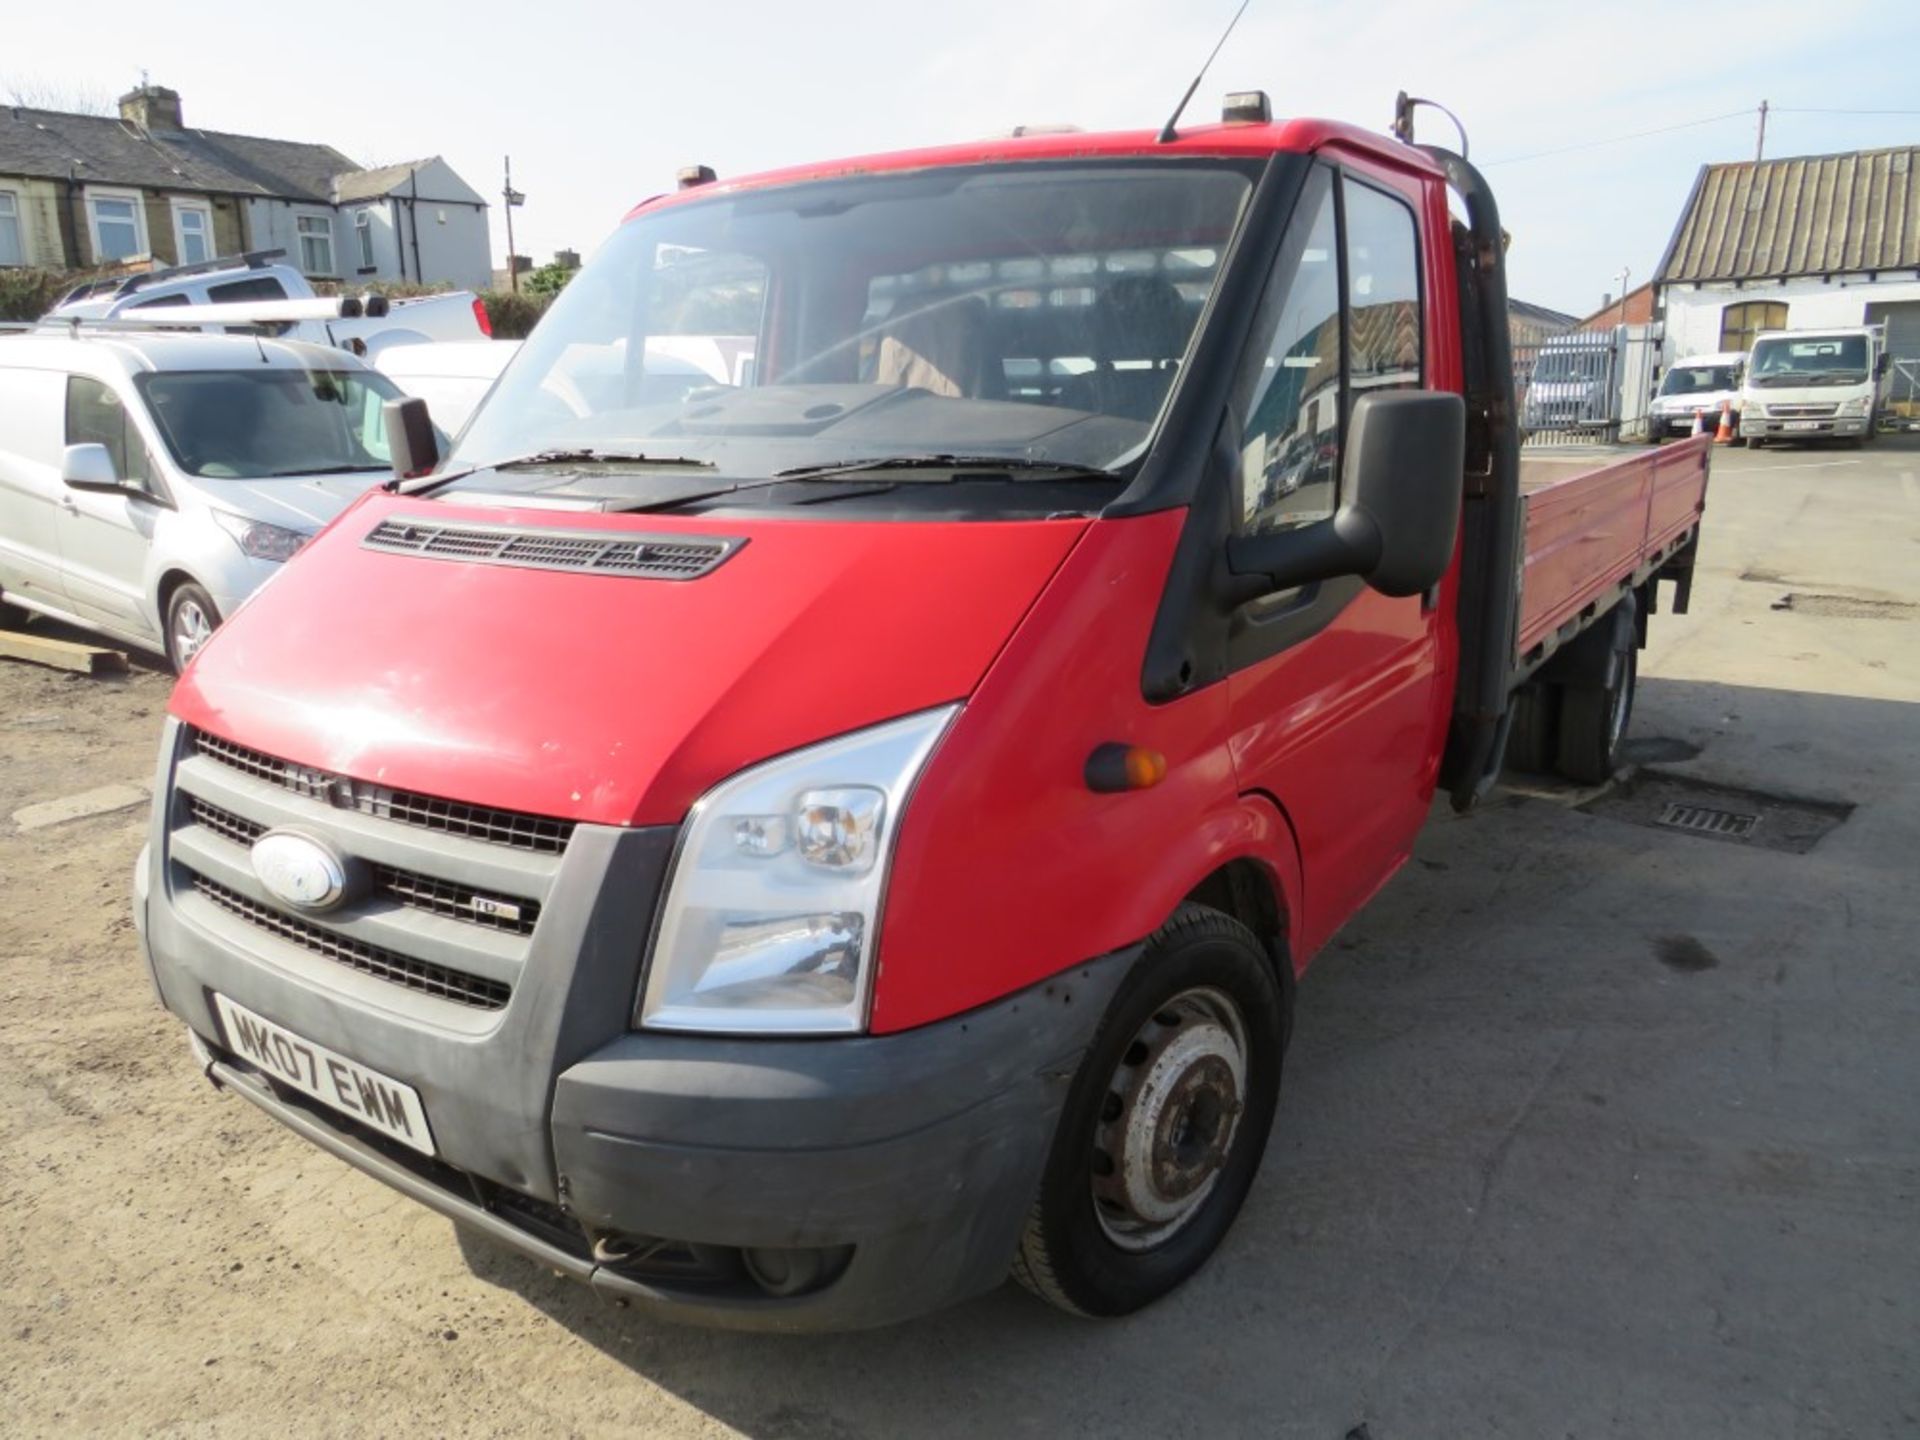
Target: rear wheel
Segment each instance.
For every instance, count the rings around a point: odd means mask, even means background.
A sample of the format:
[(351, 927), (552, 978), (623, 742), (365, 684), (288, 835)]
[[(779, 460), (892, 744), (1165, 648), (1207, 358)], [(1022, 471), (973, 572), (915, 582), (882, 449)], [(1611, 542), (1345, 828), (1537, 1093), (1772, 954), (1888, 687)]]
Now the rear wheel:
[(171, 667), (178, 674), (206, 642), (220, 623), (221, 617), (209, 593), (195, 582), (182, 582), (169, 595), (166, 610), (166, 654)]
[(1286, 1029), (1286, 998), (1262, 944), (1245, 926), (1217, 910), (1189, 903), (1156, 934), (1111, 1004), (1073, 1082), (1012, 1272), (1021, 1284), (1060, 1309), (1087, 1316), (1117, 1316), (1139, 1309), (1177, 1287), (1199, 1269), (1224, 1237), (1248, 1192), (1264, 1151), (1276, 1106)]
[(1529, 773), (1545, 773), (1555, 769), (1559, 687), (1541, 683), (1532, 683), (1518, 688), (1512, 699), (1505, 763), (1508, 768)]
[(1630, 721), (1637, 676), (1637, 650), (1630, 642), (1615, 665), (1613, 684), (1605, 688), (1563, 686), (1558, 731), (1556, 768), (1563, 777), (1583, 784), (1597, 784), (1611, 778), (1617, 763), (1619, 750)]

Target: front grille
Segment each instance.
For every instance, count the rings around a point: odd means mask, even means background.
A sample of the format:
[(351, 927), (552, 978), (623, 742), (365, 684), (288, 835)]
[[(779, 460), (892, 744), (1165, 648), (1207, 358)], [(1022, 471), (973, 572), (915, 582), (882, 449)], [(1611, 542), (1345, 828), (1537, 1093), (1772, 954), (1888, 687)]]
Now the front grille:
[(416, 991), (478, 1009), (497, 1010), (506, 1007), (512, 990), (504, 983), (410, 957), (286, 916), (196, 872), (189, 871), (196, 891), (226, 912), (315, 954), (363, 973)]
[(1805, 419), (1816, 419), (1831, 418), (1837, 413), (1838, 404), (1777, 405), (1767, 406), (1766, 413), (1770, 418)]
[(361, 542), (367, 548), (395, 553), (551, 570), (676, 580), (696, 579), (713, 571), (745, 542), (736, 539), (647, 536), (615, 532), (532, 530), (473, 525), (456, 526), (421, 520), (393, 519), (381, 521)]
[[(535, 921), (540, 918), (540, 902), (459, 884), (390, 865), (373, 866), (373, 885), (403, 904), (513, 935), (532, 935)], [(195, 822), (236, 845), (249, 846), (267, 832), (267, 827), (239, 816), (192, 795), (186, 805)]]
[(193, 738), (198, 754), (305, 797), (404, 824), (530, 851), (558, 854), (564, 850), (574, 830), (573, 822), (489, 807), (477, 806), (351, 779), (278, 759), (197, 730)]

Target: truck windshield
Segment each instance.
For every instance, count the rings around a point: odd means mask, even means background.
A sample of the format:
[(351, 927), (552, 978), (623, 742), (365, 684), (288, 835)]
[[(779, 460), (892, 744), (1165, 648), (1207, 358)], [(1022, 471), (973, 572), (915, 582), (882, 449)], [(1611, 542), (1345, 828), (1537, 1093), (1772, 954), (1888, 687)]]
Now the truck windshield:
[(1756, 341), (1749, 374), (1755, 386), (1831, 385), (1864, 383), (1868, 376), (1868, 344), (1864, 334), (1781, 337)]
[(135, 381), (175, 462), (198, 477), (250, 479), (388, 469), (389, 465), (382, 404), (402, 394), (393, 383), (375, 372), (266, 368), (255, 370), (145, 372)]
[[(1233, 161), (1054, 162), (937, 169), (813, 181), (660, 205), (629, 220), (561, 294), (463, 434), (447, 468), (487, 467), (534, 455), (611, 457), (566, 482), (570, 497), (639, 504), (687, 483), (686, 469), (618, 464), (622, 457), (689, 459), (711, 480), (748, 480), (881, 458), (925, 462), (931, 457), (1006, 458), (1015, 481), (1047, 470), (1118, 470), (1145, 451), (1248, 197), (1255, 171)], [(448, 489), (551, 489), (557, 483), (549, 462), (456, 480)]]
[(1707, 366), (1677, 366), (1667, 372), (1657, 393), (1662, 396), (1683, 396), (1728, 391), (1738, 388), (1736, 367), (1727, 365)]

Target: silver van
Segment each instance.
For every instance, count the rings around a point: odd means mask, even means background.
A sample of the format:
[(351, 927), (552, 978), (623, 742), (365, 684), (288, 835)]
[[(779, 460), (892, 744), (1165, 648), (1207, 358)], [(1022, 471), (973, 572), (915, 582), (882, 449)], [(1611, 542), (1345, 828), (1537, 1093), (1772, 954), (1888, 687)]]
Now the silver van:
[(81, 625), (133, 646), (164, 653), (176, 670), (184, 666), (220, 622), (356, 495), (391, 474), (381, 406), (402, 392), (365, 363), (336, 348), (243, 335), (99, 331), (75, 328), (0, 335), (0, 601)]

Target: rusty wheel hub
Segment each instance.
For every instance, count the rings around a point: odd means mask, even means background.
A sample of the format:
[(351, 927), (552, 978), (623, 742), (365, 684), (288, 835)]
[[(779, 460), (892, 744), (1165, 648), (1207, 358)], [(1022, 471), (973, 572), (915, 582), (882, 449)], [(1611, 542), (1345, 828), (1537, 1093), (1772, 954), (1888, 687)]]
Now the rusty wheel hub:
[(1237, 1006), (1222, 992), (1209, 988), (1181, 992), (1150, 1017), (1133, 1036), (1111, 1078), (1095, 1136), (1092, 1187), (1096, 1214), (1107, 1237), (1122, 1248), (1138, 1251), (1163, 1243), (1193, 1219), (1210, 1195), (1230, 1152), (1246, 1096), (1246, 1029)]

